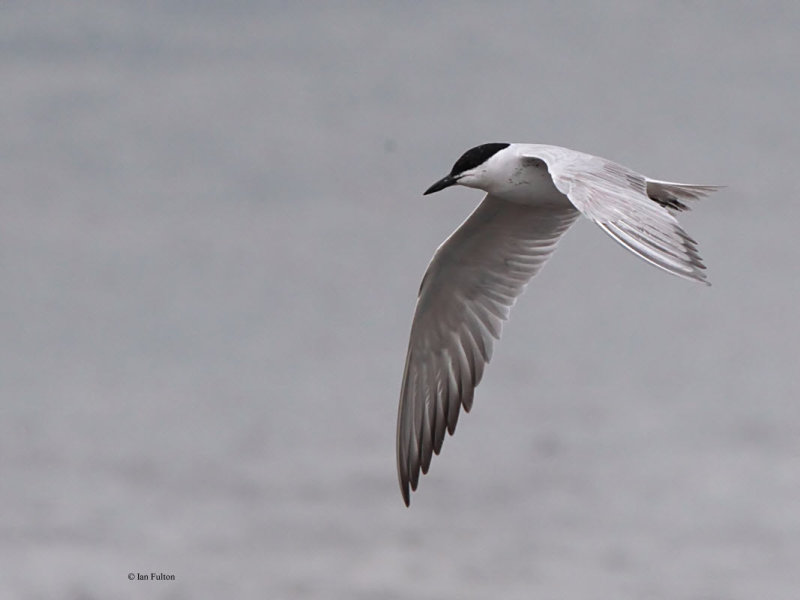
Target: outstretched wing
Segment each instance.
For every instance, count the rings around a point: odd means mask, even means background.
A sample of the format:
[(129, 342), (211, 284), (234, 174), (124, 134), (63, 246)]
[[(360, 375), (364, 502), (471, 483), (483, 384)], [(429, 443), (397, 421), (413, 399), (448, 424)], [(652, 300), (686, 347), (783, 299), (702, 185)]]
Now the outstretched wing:
[(578, 211), (567, 205), (559, 208), (526, 206), (512, 203), (487, 195), (473, 213), (437, 250), (422, 281), (412, 325), (399, 405), (397, 436), (397, 462), (399, 482), (406, 506), (410, 503), (409, 488), (416, 490), (420, 471), (427, 473), (433, 453), (439, 454), (446, 431), (454, 433), (461, 405), (467, 412), (471, 408), (474, 392), (491, 357), (494, 340), (499, 339), (503, 322), (527, 283), (539, 270), (554, 250), (560, 238), (578, 216)]
[(681, 227), (671, 212), (688, 208), (681, 200), (693, 200), (714, 190), (715, 186), (698, 186), (651, 180), (623, 166), (599, 157), (556, 147), (530, 145), (522, 150), (522, 157), (544, 160), (555, 185), (581, 213), (592, 220), (624, 247), (655, 266), (680, 277), (707, 283), (703, 264), (698, 252), (696, 243)]

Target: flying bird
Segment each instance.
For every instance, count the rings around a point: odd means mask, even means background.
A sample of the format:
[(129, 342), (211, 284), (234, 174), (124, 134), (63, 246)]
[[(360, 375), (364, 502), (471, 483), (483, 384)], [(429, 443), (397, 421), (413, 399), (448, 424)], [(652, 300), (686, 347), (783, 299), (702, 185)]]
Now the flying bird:
[(433, 453), (439, 454), (447, 431), (454, 434), (461, 406), (468, 413), (473, 403), (474, 388), (478, 385), (513, 304), (553, 252), (563, 234), (581, 214), (597, 224), (616, 241), (641, 258), (667, 272), (689, 280), (708, 283), (696, 243), (680, 226), (674, 214), (687, 210), (692, 202), (716, 190), (721, 186), (685, 184), (650, 179), (626, 167), (603, 158), (557, 146), (515, 143), (486, 143), (468, 150), (456, 161), (450, 173), (425, 190), (425, 196), (456, 185), (480, 189), (487, 194), (474, 211), (437, 249), (422, 280), (413, 319), (399, 402), (397, 430), (397, 464), (399, 483), (405, 505), (410, 504), (410, 490), (417, 489), (420, 473), (427, 473)]

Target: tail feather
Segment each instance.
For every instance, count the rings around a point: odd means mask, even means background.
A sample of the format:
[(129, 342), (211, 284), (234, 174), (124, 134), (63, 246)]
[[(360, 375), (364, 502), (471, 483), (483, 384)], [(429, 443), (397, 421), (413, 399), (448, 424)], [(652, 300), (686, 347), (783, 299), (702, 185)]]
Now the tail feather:
[(711, 193), (720, 189), (725, 186), (688, 184), (646, 179), (646, 187), (647, 195), (653, 200), (659, 204), (669, 209), (676, 211), (685, 211), (691, 207), (683, 202), (686, 201), (695, 201)]

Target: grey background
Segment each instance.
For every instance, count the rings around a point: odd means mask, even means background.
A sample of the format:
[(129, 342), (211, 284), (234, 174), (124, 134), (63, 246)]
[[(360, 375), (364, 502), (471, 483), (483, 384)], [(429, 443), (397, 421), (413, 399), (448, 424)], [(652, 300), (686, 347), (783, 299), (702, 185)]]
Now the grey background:
[[(335, 598), (796, 599), (800, 588), (800, 392), (798, 365), (798, 84), (800, 3), (603, 2), (423, 3), (3, 2), (0, 13), (0, 596), (6, 598)], [(655, 178), (729, 185), (682, 219), (710, 267), (710, 289), (672, 278), (629, 255), (590, 223), (578, 223), (518, 304), (475, 402), (405, 510), (397, 488), (393, 453), (396, 404), (415, 292), (432, 251), (481, 198), (465, 188), (421, 197), (466, 148), (487, 140), (561, 144), (615, 159)], [(128, 582), (128, 572), (175, 574), (175, 582)]]

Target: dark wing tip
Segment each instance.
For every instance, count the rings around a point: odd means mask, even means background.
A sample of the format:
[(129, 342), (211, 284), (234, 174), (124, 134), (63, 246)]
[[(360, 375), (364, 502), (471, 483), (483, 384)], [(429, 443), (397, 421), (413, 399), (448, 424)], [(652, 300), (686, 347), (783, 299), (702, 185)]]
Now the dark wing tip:
[(679, 212), (689, 210), (688, 206), (676, 198), (674, 197), (662, 196), (664, 197), (655, 197), (651, 196), (650, 198), (662, 206)]
[(407, 482), (401, 482), (401, 491), (403, 500), (406, 507), (410, 507), (410, 494), (408, 484)]

